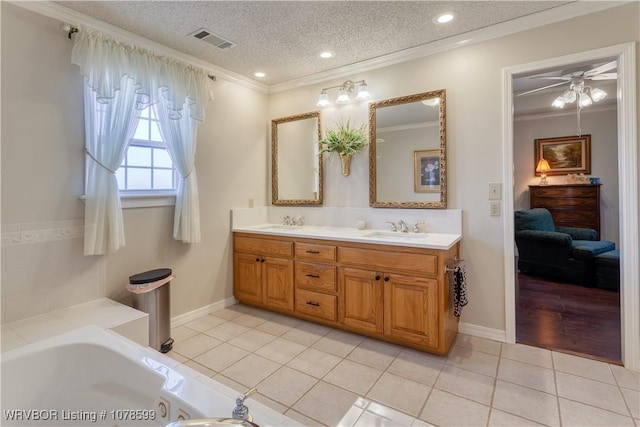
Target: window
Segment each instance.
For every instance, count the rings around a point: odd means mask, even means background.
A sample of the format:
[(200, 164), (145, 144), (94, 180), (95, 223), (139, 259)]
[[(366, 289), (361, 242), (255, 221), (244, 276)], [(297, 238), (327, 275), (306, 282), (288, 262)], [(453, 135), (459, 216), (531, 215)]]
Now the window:
[(151, 107), (139, 111), (139, 121), (134, 135), (129, 145), (125, 157), (116, 174), (120, 191), (125, 194), (130, 193), (165, 191), (175, 190), (177, 185), (177, 176), (176, 171), (160, 132), (158, 120)]

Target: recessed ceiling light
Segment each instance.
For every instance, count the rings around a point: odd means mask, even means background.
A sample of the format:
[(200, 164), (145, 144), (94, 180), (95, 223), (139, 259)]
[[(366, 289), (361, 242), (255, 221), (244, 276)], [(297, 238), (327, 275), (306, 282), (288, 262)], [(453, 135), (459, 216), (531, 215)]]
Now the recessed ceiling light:
[(330, 58), (334, 56), (334, 53), (330, 51), (324, 51), (319, 54), (320, 57), (326, 59)]
[(267, 75), (263, 72), (255, 72), (254, 75), (255, 77), (262, 78), (266, 76)]
[(440, 14), (433, 19), (433, 22), (440, 24), (442, 24), (447, 23), (452, 21), (457, 17), (457, 13), (453, 12), (448, 12)]

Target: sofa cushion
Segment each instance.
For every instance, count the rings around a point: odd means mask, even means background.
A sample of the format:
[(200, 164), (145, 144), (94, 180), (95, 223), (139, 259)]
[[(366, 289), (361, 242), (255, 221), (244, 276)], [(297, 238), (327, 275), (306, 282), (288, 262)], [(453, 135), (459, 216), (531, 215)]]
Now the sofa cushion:
[(536, 208), (532, 209), (515, 211), (515, 226), (516, 230), (527, 230), (550, 231), (556, 231), (552, 216), (548, 210), (543, 208)]
[(595, 257), (595, 261), (597, 265), (615, 268), (619, 268), (620, 257), (620, 253), (618, 249), (599, 254)]
[(573, 248), (573, 258), (588, 261), (594, 260), (596, 256), (615, 249), (615, 243), (608, 241), (598, 241), (578, 240), (574, 240), (572, 244)]

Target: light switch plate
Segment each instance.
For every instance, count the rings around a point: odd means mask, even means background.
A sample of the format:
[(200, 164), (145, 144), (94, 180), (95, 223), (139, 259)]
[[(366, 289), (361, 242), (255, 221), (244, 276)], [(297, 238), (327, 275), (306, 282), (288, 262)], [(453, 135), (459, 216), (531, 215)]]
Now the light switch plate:
[(502, 189), (501, 184), (502, 183), (499, 182), (495, 183), (489, 183), (489, 200), (501, 200), (502, 196)]

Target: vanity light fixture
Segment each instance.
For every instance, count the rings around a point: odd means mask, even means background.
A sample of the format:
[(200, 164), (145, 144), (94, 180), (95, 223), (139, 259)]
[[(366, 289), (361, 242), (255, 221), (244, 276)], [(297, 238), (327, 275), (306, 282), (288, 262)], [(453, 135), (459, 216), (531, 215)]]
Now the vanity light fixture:
[(327, 91), (331, 89), (339, 88), (337, 97), (335, 101), (338, 104), (343, 104), (351, 102), (351, 95), (355, 88), (357, 88), (356, 95), (356, 100), (360, 101), (361, 100), (369, 99), (371, 96), (366, 83), (364, 80), (353, 82), (347, 79), (343, 84), (325, 88), (323, 88), (316, 105), (319, 107), (326, 107), (330, 105), (329, 97)]

